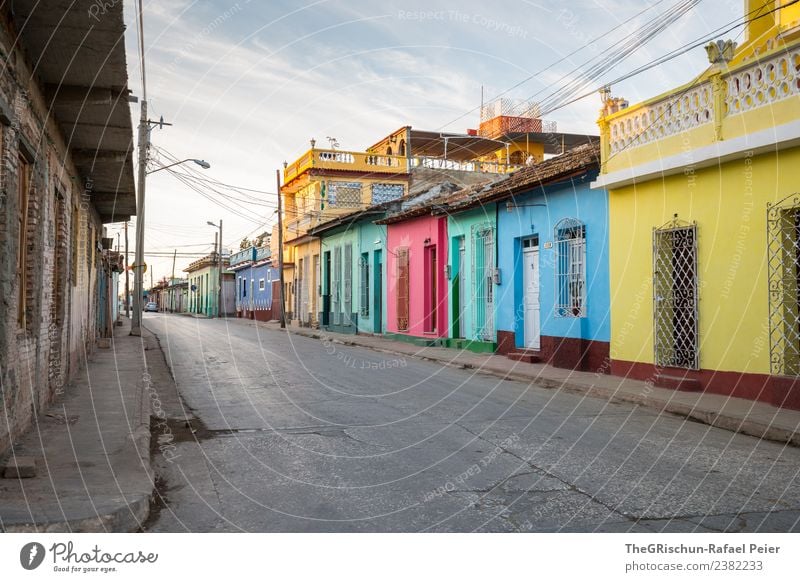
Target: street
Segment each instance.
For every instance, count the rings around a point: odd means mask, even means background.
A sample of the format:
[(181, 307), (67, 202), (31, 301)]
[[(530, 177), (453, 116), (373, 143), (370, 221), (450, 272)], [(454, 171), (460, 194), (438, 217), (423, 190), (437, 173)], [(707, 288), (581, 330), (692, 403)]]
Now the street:
[(383, 532), (692, 531), (800, 531), (800, 450), (696, 423), (673, 415), (552, 390), (424, 361), (288, 334), (243, 320), (203, 319), (175, 315), (145, 314), (143, 324), (157, 335), (176, 382), (180, 400), (170, 387), (159, 386), (159, 405), (168, 421), (153, 420), (154, 464), (162, 499), (145, 528), (149, 531)]

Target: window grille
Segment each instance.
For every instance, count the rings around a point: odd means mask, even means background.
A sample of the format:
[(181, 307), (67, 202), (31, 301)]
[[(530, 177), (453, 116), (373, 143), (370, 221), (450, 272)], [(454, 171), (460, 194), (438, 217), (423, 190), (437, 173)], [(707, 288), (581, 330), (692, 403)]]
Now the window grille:
[(369, 257), (368, 253), (362, 253), (359, 263), (360, 289), (360, 307), (359, 312), (362, 317), (366, 317), (369, 316), (369, 279), (370, 275), (369, 262)]
[(494, 341), (494, 323), (493, 292), (495, 255), (494, 246), (494, 228), (490, 225), (477, 225), (472, 228), (474, 245), (473, 258), (473, 283), (475, 290), (475, 298), (473, 302), (475, 334), (474, 338), (485, 341)]
[(379, 204), (389, 202), (401, 198), (404, 193), (404, 186), (401, 184), (394, 184), (374, 183), (371, 187), (372, 198), (371, 201), (372, 204)]
[(397, 306), (397, 328), (401, 331), (407, 331), (409, 327), (409, 250), (407, 247), (397, 248), (397, 291), (396, 296)]
[(340, 294), (342, 253), (341, 247), (335, 247), (334, 252), (333, 272), (331, 278), (331, 310), (333, 313), (333, 323), (337, 325), (341, 324)]
[(768, 208), (767, 216), (768, 272), (770, 359), (772, 375), (796, 376), (800, 375), (800, 196), (794, 194), (789, 197)]
[(344, 248), (344, 264), (343, 291), (344, 295), (343, 300), (344, 324), (349, 325), (352, 315), (352, 273), (353, 269), (352, 244), (346, 244)]
[(586, 316), (586, 247), (585, 226), (581, 221), (571, 218), (565, 218), (558, 222), (554, 229), (556, 278), (556, 293), (555, 316), (560, 317), (574, 317), (578, 318)]
[(697, 244), (696, 223), (687, 223), (676, 219), (653, 231), (653, 255), (654, 345), (654, 359), (657, 366), (699, 369), (698, 312)]
[(328, 187), (327, 198), (328, 204), (340, 208), (360, 208), (362, 205), (362, 184), (359, 182), (330, 182)]

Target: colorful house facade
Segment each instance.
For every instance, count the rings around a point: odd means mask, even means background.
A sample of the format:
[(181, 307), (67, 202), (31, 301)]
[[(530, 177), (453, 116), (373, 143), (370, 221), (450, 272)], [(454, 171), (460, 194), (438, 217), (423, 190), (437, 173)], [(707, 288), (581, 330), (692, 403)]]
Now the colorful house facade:
[[(319, 326), (319, 314), (323, 312), (320, 289), (322, 258), (319, 238), (309, 233), (311, 229), (336, 217), (404, 196), (407, 192), (408, 178), (407, 159), (402, 156), (343, 151), (336, 149), (317, 149), (313, 139), (310, 150), (284, 169), (284, 184), (281, 188), (284, 206), (284, 269), (287, 316), (295, 324), (305, 326)], [(340, 309), (348, 309), (344, 302)], [(277, 237), (273, 235), (272, 240), (276, 242)]]
[(259, 247), (251, 246), (231, 255), (230, 262), (230, 270), (234, 273), (235, 287), (235, 308), (237, 317), (266, 321), (279, 318), (278, 294), (280, 282), (278, 269), (272, 266), (271, 253), (269, 247)]
[(376, 222), (387, 225), (386, 257), (387, 271), (387, 306), (386, 333), (399, 339), (405, 339), (425, 345), (442, 345), (449, 335), (447, 299), (448, 295), (444, 266), (448, 259), (447, 216), (432, 213), (435, 204), (440, 203), (457, 188), (451, 184), (446, 184), (434, 188), (429, 192), (414, 199), (401, 211)]
[[(188, 312), (209, 317), (235, 315), (235, 293), (233, 273), (228, 270), (229, 264), (229, 256), (223, 255), (222, 263), (222, 293), (220, 293), (220, 286), (218, 253), (214, 252), (193, 262), (183, 271), (187, 273), (189, 297)], [(220, 295), (222, 296), (222, 303), (221, 310), (218, 308)]]
[(497, 351), (518, 360), (546, 362), (558, 367), (607, 373), (607, 363), (609, 348), (608, 207), (606, 191), (589, 189), (599, 170), (599, 146), (596, 142), (582, 146), (517, 173), (482, 196), (481, 202), (494, 201), (497, 209), (497, 245), (498, 271), (495, 290), (497, 337)]
[(745, 39), (739, 47), (731, 41), (711, 43), (706, 48), (710, 65), (706, 71), (686, 84), (635, 106), (607, 94), (599, 122), (602, 141), (602, 171), (594, 186), (609, 190), (610, 224), (610, 271), (612, 303), (610, 364), (613, 373), (650, 381), (659, 386), (703, 391), (764, 401), (780, 406), (800, 409), (800, 313), (797, 274), (800, 270), (800, 203), (796, 175), (800, 154), (800, 5), (751, 0), (744, 2), (745, 14), (764, 14), (747, 22)]
[(321, 328), (342, 333), (357, 333), (382, 334), (386, 328), (385, 298), (386, 294), (386, 269), (384, 255), (387, 228), (372, 222), (385, 214), (385, 204), (380, 204), (369, 209), (342, 216), (314, 228), (311, 233), (320, 238), (322, 257), (320, 282), (321, 310), (318, 316)]

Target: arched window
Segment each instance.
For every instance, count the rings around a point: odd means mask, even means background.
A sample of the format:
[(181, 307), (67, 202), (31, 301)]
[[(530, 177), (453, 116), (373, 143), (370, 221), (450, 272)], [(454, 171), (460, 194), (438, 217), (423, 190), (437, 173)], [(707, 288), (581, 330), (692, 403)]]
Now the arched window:
[(399, 148), (398, 155), (403, 156), (407, 155), (406, 154), (406, 144), (405, 140), (401, 140), (399, 146)]
[(393, 151), (391, 147), (392, 146), (387, 146), (386, 155), (389, 156), (393, 155)]
[(525, 160), (525, 152), (519, 151), (515, 151), (510, 154), (510, 164), (520, 165), (524, 164)]

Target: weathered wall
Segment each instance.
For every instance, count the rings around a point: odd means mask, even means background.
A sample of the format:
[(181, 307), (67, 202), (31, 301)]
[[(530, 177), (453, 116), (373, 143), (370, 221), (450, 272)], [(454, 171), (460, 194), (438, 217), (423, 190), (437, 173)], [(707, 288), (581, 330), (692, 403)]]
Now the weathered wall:
[[(85, 358), (95, 339), (97, 266), (100, 260), (97, 244), (102, 234), (102, 224), (79, 181), (63, 137), (49, 113), (44, 97), (5, 21), (0, 21), (0, 57), (3, 61), (0, 77), (0, 205), (0, 374), (2, 409), (0, 416), (0, 455), (6, 453), (14, 439), (30, 425), (36, 414), (47, 405)], [(27, 166), (29, 188), (20, 188), (21, 175)], [(20, 193), (27, 190), (27, 209)]]

